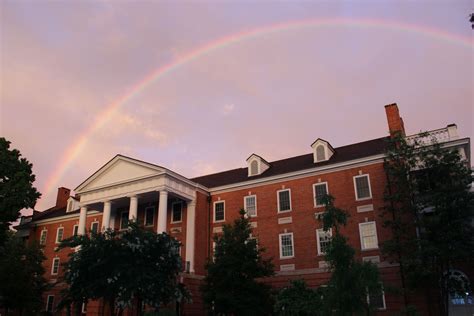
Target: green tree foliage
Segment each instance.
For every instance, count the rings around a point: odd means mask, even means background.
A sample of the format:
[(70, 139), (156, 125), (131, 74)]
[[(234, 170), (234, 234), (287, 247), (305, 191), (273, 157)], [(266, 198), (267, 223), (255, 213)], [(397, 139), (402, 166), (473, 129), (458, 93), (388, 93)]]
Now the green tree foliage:
[(47, 283), (43, 276), (44, 270), (42, 263), (45, 258), (38, 243), (33, 243), (27, 244), (19, 238), (15, 237), (13, 233), (9, 232), (4, 244), (0, 246), (2, 256), (0, 256), (0, 305), (9, 310), (15, 310), (17, 315), (37, 315), (44, 307), (42, 301), (42, 293), (47, 287)]
[(380, 295), (382, 290), (378, 269), (372, 262), (360, 262), (355, 259), (355, 250), (347, 243), (347, 238), (342, 235), (340, 231), (341, 227), (346, 225), (348, 216), (347, 212), (339, 208), (334, 205), (334, 197), (327, 195), (322, 199), (325, 206), (325, 211), (322, 216), (323, 228), (326, 231), (333, 228), (333, 235), (326, 251), (325, 258), (331, 273), (331, 277), (326, 287), (322, 288), (323, 302), (323, 314), (350, 315), (362, 313), (370, 314), (374, 307), (367, 300), (367, 295)]
[(183, 286), (178, 284), (178, 277), (181, 267), (181, 259), (178, 253), (179, 245), (178, 241), (166, 234), (159, 234), (146, 230), (134, 223), (130, 223), (129, 229), (121, 233), (110, 230), (103, 233), (79, 236), (63, 241), (60, 248), (79, 247), (77, 251), (71, 253), (69, 260), (65, 266), (64, 281), (69, 285), (63, 294), (62, 307), (66, 307), (72, 303), (78, 306), (84, 301), (91, 299), (103, 299), (108, 307), (107, 309), (112, 316), (115, 311), (120, 315), (125, 308), (133, 306), (140, 311), (143, 303), (158, 310), (160, 305), (169, 303), (183, 297), (189, 297)]
[(271, 313), (272, 307), (270, 286), (256, 280), (273, 275), (273, 267), (271, 259), (267, 260), (262, 258), (263, 249), (258, 247), (255, 239), (250, 238), (252, 230), (249, 221), (245, 216), (245, 212), (241, 210), (239, 218), (234, 221), (232, 225), (224, 225), (222, 237), (214, 236), (215, 247), (214, 254), (214, 259), (206, 264), (207, 274), (202, 290), (204, 300), (211, 313), (229, 315), (265, 315)]
[(24, 208), (31, 208), (35, 206), (36, 201), (40, 196), (40, 194), (33, 185), (36, 176), (32, 173), (32, 165), (27, 159), (23, 158), (18, 150), (14, 149), (10, 149), (10, 142), (0, 136), (0, 245), (5, 238), (5, 234), (9, 227), (9, 223), (16, 220), (20, 215), (20, 210)]
[(312, 316), (321, 315), (322, 303), (322, 295), (321, 291), (309, 288), (307, 286), (304, 280), (295, 280), (290, 283), (290, 286), (284, 288), (279, 291), (276, 297), (276, 302), (274, 308), (275, 314), (283, 316)]
[(466, 289), (460, 289), (458, 285), (447, 277), (450, 271), (456, 263), (472, 263), (474, 256), (474, 232), (471, 222), (473, 216), (474, 194), (468, 190), (473, 180), (470, 169), (457, 150), (444, 148), (426, 134), (421, 134), (419, 138), (408, 141), (399, 135), (390, 141), (385, 164), (388, 182), (386, 193), (386, 211), (388, 215), (385, 225), (392, 230), (392, 239), (383, 244), (383, 250), (394, 261), (399, 261), (404, 281), (402, 290), (405, 294), (406, 303), (409, 303), (409, 291), (413, 289), (438, 289), (439, 299), (443, 306), (444, 314), (448, 314), (448, 300), (450, 294), (465, 295)]

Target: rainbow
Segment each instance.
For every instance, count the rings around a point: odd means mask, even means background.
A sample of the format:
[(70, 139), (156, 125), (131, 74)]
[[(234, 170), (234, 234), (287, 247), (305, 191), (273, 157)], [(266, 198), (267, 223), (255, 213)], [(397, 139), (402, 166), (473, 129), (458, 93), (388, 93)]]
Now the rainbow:
[(229, 35), (207, 43), (182, 55), (168, 64), (159, 67), (148, 74), (140, 81), (131, 87), (122, 95), (103, 109), (96, 117), (92, 124), (80, 134), (78, 138), (64, 151), (56, 168), (48, 178), (43, 191), (45, 195), (52, 193), (65, 173), (82, 151), (95, 131), (104, 126), (117, 111), (129, 101), (155, 82), (170, 73), (200, 58), (217, 50), (265, 35), (286, 31), (297, 30), (307, 28), (334, 27), (345, 27), (374, 28), (413, 33), (456, 44), (472, 49), (473, 45), (472, 39), (440, 30), (417, 25), (383, 20), (369, 19), (325, 18), (323, 19), (298, 20), (264, 26)]

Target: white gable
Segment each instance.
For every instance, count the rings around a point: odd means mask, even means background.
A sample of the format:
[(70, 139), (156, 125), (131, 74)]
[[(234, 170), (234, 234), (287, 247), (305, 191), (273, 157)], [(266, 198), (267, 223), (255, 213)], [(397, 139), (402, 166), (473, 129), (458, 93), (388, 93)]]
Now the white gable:
[(106, 187), (120, 183), (131, 181), (131, 180), (143, 178), (160, 174), (165, 171), (157, 166), (156, 166), (125, 157), (117, 156), (101, 168), (97, 172), (84, 182), (75, 190), (76, 192), (87, 191), (98, 188)]

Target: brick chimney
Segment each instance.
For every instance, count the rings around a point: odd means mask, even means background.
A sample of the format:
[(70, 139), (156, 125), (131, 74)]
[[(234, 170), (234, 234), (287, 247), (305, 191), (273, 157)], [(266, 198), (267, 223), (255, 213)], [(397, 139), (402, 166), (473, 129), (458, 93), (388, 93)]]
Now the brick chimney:
[(405, 136), (405, 130), (403, 120), (400, 116), (398, 107), (396, 103), (386, 105), (385, 108), (387, 119), (390, 135), (392, 137), (399, 133), (402, 135), (400, 136)]
[(59, 187), (58, 190), (56, 204), (55, 208), (60, 208), (65, 207), (67, 206), (67, 202), (70, 196), (70, 189), (63, 187)]

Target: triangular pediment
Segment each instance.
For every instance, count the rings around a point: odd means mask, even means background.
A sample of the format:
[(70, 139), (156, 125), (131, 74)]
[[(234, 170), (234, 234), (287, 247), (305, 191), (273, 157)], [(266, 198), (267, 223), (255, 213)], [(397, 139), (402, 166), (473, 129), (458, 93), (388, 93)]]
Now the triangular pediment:
[(74, 190), (78, 193), (111, 186), (121, 183), (123, 183), (164, 173), (165, 169), (155, 165), (147, 163), (142, 161), (119, 155), (117, 155), (87, 179)]

